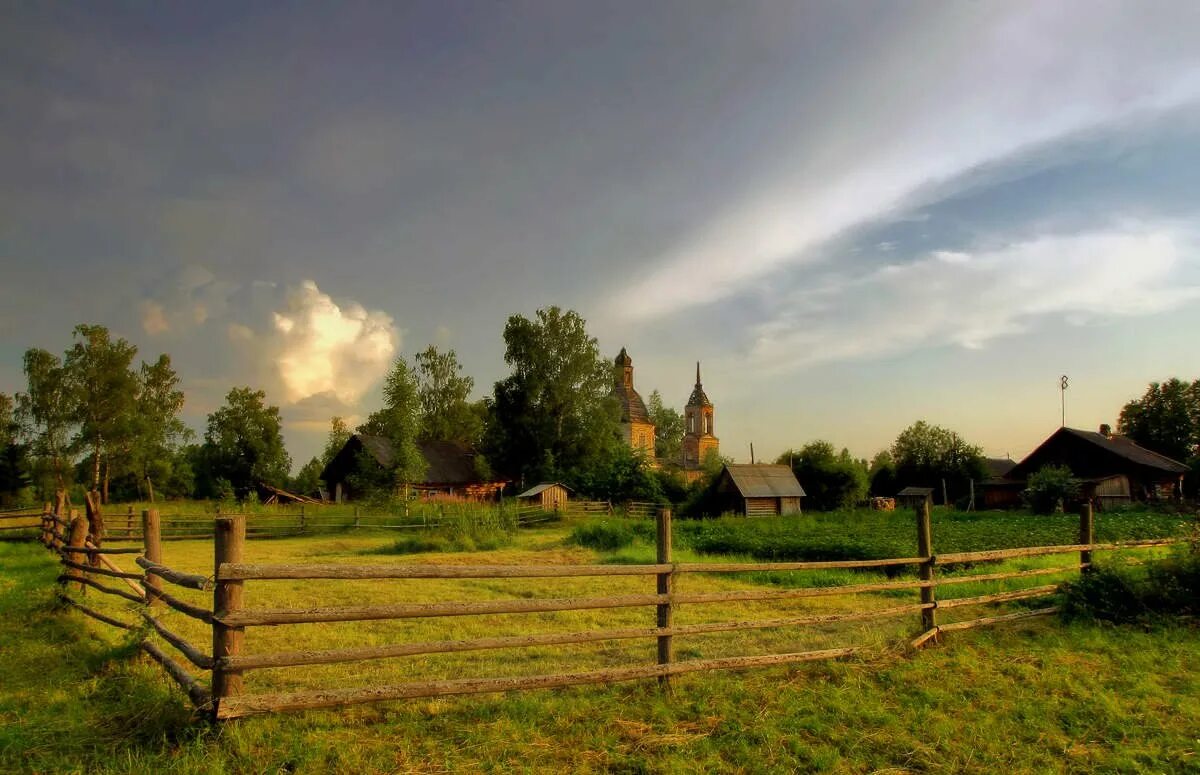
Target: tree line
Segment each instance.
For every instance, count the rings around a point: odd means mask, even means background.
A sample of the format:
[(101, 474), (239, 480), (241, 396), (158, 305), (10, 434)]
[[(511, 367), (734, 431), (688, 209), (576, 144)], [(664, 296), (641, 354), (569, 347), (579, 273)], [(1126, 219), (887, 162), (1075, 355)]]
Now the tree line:
[[(326, 447), (291, 475), (292, 463), (283, 440), (280, 408), (270, 403), (264, 391), (246, 385), (230, 388), (222, 405), (208, 415), (200, 438), (179, 419), (186, 399), (168, 354), (138, 362), (137, 348), (98, 325), (77, 325), (71, 346), (60, 356), (35, 347), (24, 353), (25, 390), (13, 396), (0, 394), (0, 499), (7, 503), (43, 499), (54, 490), (75, 487), (99, 492), (102, 501), (193, 497), (224, 499), (253, 497), (260, 482), (310, 495), (320, 487), (320, 473), (354, 432), (385, 437), (394, 449), (395, 467), (385, 471), (365, 459), (359, 464), (358, 489), (388, 492), (425, 475), (421, 441), (453, 441), (475, 450), (479, 478), (500, 477), (519, 485), (559, 480), (596, 499), (682, 502), (699, 496), (706, 482), (687, 485), (678, 470), (684, 418), (653, 390), (646, 404), (656, 428), (655, 461), (630, 449), (619, 437), (620, 407), (612, 395), (613, 367), (577, 312), (547, 306), (530, 317), (510, 315), (502, 334), (509, 373), (484, 398), (472, 399), (475, 383), (453, 352), (430, 347), (408, 359), (398, 356), (384, 379), (382, 403), (354, 430), (341, 417), (332, 417)], [(928, 486), (953, 503), (966, 499), (972, 484), (988, 476), (982, 451), (952, 431), (920, 420), (901, 432), (891, 446), (868, 461), (821, 439), (784, 452), (775, 462), (790, 465), (807, 492), (806, 509), (827, 510), (851, 506), (870, 495), (893, 495), (903, 486)], [(1200, 463), (1200, 381), (1152, 383), (1144, 395), (1127, 403), (1120, 413), (1119, 430), (1143, 446), (1193, 465), (1189, 491), (1194, 491)], [(709, 478), (728, 460), (715, 455), (704, 462)]]

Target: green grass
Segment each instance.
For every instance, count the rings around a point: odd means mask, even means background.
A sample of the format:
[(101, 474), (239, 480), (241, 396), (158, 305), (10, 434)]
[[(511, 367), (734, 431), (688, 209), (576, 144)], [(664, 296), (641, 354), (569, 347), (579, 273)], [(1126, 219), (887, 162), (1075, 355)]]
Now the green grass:
[[(671, 697), (651, 683), (403, 702), (246, 719), (214, 732), (190, 717), (185, 698), (117, 632), (54, 604), (56, 566), (36, 544), (3, 544), (0, 555), (0, 771), (83, 772), (579, 772), (1026, 772), (1200, 771), (1200, 631), (1169, 623), (1148, 630), (1045, 619), (949, 635), (943, 645), (910, 655), (895, 646), (919, 629), (915, 617), (789, 631), (753, 631), (676, 639), (679, 659), (866, 644), (864, 657), (843, 662), (678, 677)], [(247, 673), (247, 692), (385, 684), (415, 679), (555, 672), (651, 662), (655, 645), (639, 641), (568, 647), (470, 653)], [(263, 607), (610, 594), (650, 591), (647, 578), (550, 580), (248, 581), (246, 605)], [(301, 648), (317, 642), (326, 647), (650, 624), (646, 608), (527, 615), (348, 623), (250, 629), (245, 642), (248, 652)], [(570, 523), (520, 531), (507, 548), (486, 552), (412, 554), (403, 562), (575, 563), (628, 558), (647, 549), (642, 539), (606, 555), (566, 543)], [(397, 562), (381, 552), (397, 539), (382, 531), (249, 542), (246, 562)], [(676, 622), (764, 618), (915, 603), (912, 590), (897, 593), (679, 608)], [(828, 585), (868, 581), (872, 574), (825, 571), (814, 574), (689, 575), (679, 582), (687, 592), (758, 588), (771, 583)], [(165, 545), (165, 563), (185, 571), (211, 573), (211, 546), (205, 541), (177, 541)], [(169, 612), (167, 624), (207, 650), (205, 627)], [(120, 600), (88, 593), (87, 604), (130, 620)], [(1064, 558), (1029, 558), (986, 569), (1053, 567)], [(943, 621), (979, 616), (1009, 607), (947, 609)], [(955, 596), (995, 591), (1006, 586), (980, 583), (953, 587)], [(684, 545), (677, 559), (712, 559)], [(205, 594), (177, 589), (179, 596), (204, 604)]]

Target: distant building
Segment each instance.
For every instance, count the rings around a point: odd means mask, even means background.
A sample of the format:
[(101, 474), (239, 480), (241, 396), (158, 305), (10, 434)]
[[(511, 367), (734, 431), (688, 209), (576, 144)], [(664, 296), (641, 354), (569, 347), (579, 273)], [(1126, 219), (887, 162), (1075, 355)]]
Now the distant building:
[(546, 511), (561, 511), (565, 509), (569, 501), (569, 497), (572, 490), (563, 484), (557, 483), (541, 483), (521, 493), (516, 496), (519, 504), (535, 506)]
[(699, 361), (697, 362), (695, 385), (684, 411), (685, 432), (682, 442), (682, 464), (685, 471), (698, 471), (708, 454), (719, 452), (719, 440), (714, 434), (714, 406), (707, 396), (702, 386)]
[(926, 487), (909, 486), (904, 488), (897, 493), (895, 497), (895, 506), (898, 508), (917, 508), (928, 502), (932, 506), (933, 500), (934, 488)]
[(618, 400), (621, 408), (621, 430), (623, 440), (632, 450), (643, 453), (653, 460), (655, 449), (655, 427), (649, 415), (645, 404), (633, 385), (633, 369), (632, 360), (623, 346), (614, 363), (614, 382), (611, 394)]
[(732, 512), (749, 517), (801, 514), (801, 499), (806, 494), (788, 465), (750, 464), (727, 464), (712, 485), (713, 500), (710, 506), (720, 513)]
[[(474, 498), (494, 498), (500, 495), (507, 482), (479, 476), (475, 452), (464, 445), (447, 441), (427, 441), (416, 444), (427, 466), (422, 480), (408, 483), (411, 488), (419, 493), (451, 495)], [(364, 494), (355, 492), (351, 480), (361, 464), (376, 465), (387, 472), (395, 468), (395, 455), (391, 441), (385, 437), (366, 434), (354, 434), (324, 468), (320, 476), (336, 502), (353, 499)]]
[(1032, 452), (1001, 477), (990, 479), (982, 484), (982, 504), (988, 508), (1000, 508), (1020, 505), (1022, 492), (1029, 476), (1046, 466), (1066, 466), (1081, 483), (1081, 497), (1092, 500), (1099, 507), (1126, 502), (1174, 498), (1181, 494), (1184, 474), (1189, 470), (1185, 464), (1142, 447), (1126, 437), (1113, 433), (1109, 425), (1101, 425), (1098, 432), (1063, 427), (1056, 431)]

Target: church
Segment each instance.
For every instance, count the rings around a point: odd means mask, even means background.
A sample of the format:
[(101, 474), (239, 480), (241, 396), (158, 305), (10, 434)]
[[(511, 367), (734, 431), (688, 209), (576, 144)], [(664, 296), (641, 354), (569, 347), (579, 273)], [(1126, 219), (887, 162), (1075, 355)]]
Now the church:
[[(620, 426), (623, 440), (633, 450), (654, 458), (656, 429), (643, 400), (633, 385), (633, 363), (624, 346), (614, 361), (614, 382), (611, 394), (617, 399), (621, 409)], [(703, 389), (698, 361), (695, 384), (684, 411), (684, 432), (680, 465), (685, 472), (698, 472), (706, 457), (719, 451), (719, 440), (714, 434), (714, 407)]]

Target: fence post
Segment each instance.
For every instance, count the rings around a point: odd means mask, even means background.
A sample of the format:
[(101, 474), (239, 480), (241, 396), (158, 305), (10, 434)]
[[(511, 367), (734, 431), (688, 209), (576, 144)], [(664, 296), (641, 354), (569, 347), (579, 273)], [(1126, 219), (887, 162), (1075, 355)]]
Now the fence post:
[[(54, 514), (58, 520), (69, 520), (66, 503), (66, 492), (60, 489), (56, 491), (56, 496), (54, 510)], [(52, 542), (52, 546), (56, 551), (62, 548), (64, 542), (59, 535), (69, 533), (70, 525), (63, 525), (55, 522), (53, 526)]]
[[(672, 564), (672, 511), (668, 508), (663, 508), (658, 512), (656, 543), (658, 564)], [(659, 665), (669, 665), (674, 661), (673, 646), (673, 639), (671, 635), (659, 635), (657, 639)], [(657, 628), (671, 628), (673, 620), (673, 603), (657, 604)], [(657, 594), (670, 596), (673, 592), (673, 579), (674, 575), (673, 571), (657, 574)], [(670, 675), (659, 675), (658, 682), (661, 687), (670, 690)]]
[[(935, 559), (933, 553), (930, 505), (930, 501), (927, 497), (917, 507), (916, 512), (917, 522), (918, 556), (925, 558), (919, 567), (919, 579), (924, 582), (929, 582), (933, 581)], [(922, 631), (927, 633), (936, 627), (936, 608), (928, 608), (921, 611)], [(920, 598), (922, 604), (936, 604), (934, 587), (929, 586), (920, 588)]]
[(300, 532), (303, 534), (306, 530), (306, 519), (305, 508), (303, 504), (300, 507)]
[[(161, 527), (159, 512), (157, 509), (142, 510), (143, 556), (150, 562), (162, 564)], [(152, 609), (162, 607), (158, 595), (162, 591), (163, 580), (155, 574), (145, 573), (143, 584), (146, 602)]]
[(130, 505), (127, 510), (126, 516), (125, 533), (125, 537), (130, 539), (133, 538), (134, 530), (134, 510), (132, 505)]
[(214, 546), (214, 574), (215, 582), (213, 603), (214, 619), (212, 627), (214, 668), (212, 674), (213, 719), (216, 719), (221, 698), (237, 695), (242, 692), (242, 672), (222, 667), (222, 658), (239, 655), (244, 638), (244, 628), (226, 626), (220, 622), (220, 617), (243, 608), (243, 581), (223, 581), (219, 579), (219, 567), (225, 563), (240, 563), (243, 558), (246, 525), (244, 515), (219, 517), (215, 523)]
[[(1093, 507), (1090, 500), (1083, 503), (1080, 508), (1080, 523), (1079, 544), (1094, 545), (1094, 520)], [(1089, 572), (1092, 561), (1092, 552), (1089, 548), (1080, 552), (1081, 569), (1083, 573)]]
[(45, 502), (41, 520), (41, 534), (40, 539), (44, 546), (48, 548), (52, 547), (52, 538), (51, 531), (55, 524), (51, 521), (52, 509), (52, 504), (49, 502)]
[(354, 526), (356, 529), (360, 527), (360, 517), (359, 508), (356, 504), (353, 508)]
[[(70, 510), (70, 528), (68, 549), (81, 549), (85, 547), (87, 538), (88, 524), (86, 520), (80, 516), (77, 510)], [(86, 592), (86, 585), (81, 581), (84, 577), (84, 572), (78, 569), (70, 568), (67, 575), (79, 579), (78, 588), (81, 594)], [(70, 561), (78, 564), (82, 564), (86, 561), (84, 552), (69, 551), (67, 556)]]

